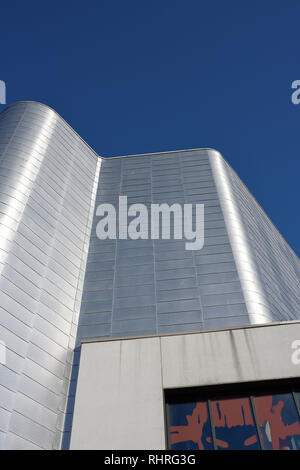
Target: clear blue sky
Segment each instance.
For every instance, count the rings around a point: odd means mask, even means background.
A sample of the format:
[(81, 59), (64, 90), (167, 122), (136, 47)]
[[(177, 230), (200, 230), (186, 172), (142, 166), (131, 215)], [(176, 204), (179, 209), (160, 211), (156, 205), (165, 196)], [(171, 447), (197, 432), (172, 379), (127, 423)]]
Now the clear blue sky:
[(295, 251), (300, 254), (299, 188), (300, 152), (299, 126), (300, 122), (300, 106), (291, 103), (291, 82), (300, 78), (299, 44), (300, 32), (300, 0), (268, 0), (159, 0), (37, 1), (10, 1), (1, 3), (0, 51), (0, 79), (7, 83), (7, 104), (20, 100), (36, 100), (52, 106), (101, 156), (110, 156), (201, 147), (213, 147), (221, 151), (249, 188)]

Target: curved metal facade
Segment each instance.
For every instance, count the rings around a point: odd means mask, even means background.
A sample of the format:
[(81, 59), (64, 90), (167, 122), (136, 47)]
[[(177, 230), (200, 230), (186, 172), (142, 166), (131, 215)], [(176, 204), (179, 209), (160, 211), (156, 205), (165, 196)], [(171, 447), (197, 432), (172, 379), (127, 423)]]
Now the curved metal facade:
[(129, 205), (138, 201), (148, 206), (152, 203), (205, 203), (205, 240), (203, 249), (196, 251), (185, 250), (185, 240), (99, 240), (96, 236), (96, 226), (100, 217), (94, 216), (81, 310), (79, 333), (80, 338), (90, 338), (179, 332), (213, 328), (230, 316), (231, 325), (238, 321), (249, 322), (243, 294), (223, 215), (215, 180), (212, 173), (208, 152), (204, 150), (198, 150), (110, 159), (103, 160), (95, 205), (106, 202), (118, 205), (118, 195), (127, 195)]
[(6, 347), (6, 364), (0, 364), (0, 433), (1, 447), (10, 449), (59, 448), (64, 420), (64, 414), (77, 327), (82, 286), (94, 199), (100, 160), (79, 137), (54, 111), (43, 105), (35, 103), (20, 103), (7, 108), (0, 116), (0, 290), (0, 336)]
[[(41, 104), (28, 102), (9, 106), (0, 116), (0, 339), (6, 345), (6, 362), (0, 365), (0, 442), (2, 448), (17, 449), (60, 448), (63, 434), (66, 448), (70, 433), (80, 350), (75, 349), (82, 339), (166, 334), (299, 319), (299, 260), (231, 168), (216, 150), (202, 149), (106, 159), (100, 159), (53, 110)], [(184, 240), (99, 240), (96, 236), (97, 215), (95, 209), (100, 203), (113, 203), (117, 208), (119, 195), (126, 195), (129, 204), (142, 203), (149, 207), (151, 203), (203, 203), (205, 207), (205, 246), (199, 251), (186, 251)]]
[(129, 204), (141, 202), (149, 208), (151, 203), (203, 203), (205, 208), (205, 234), (204, 247), (199, 251), (187, 251), (183, 240), (99, 240), (96, 235), (96, 226), (100, 218), (94, 215), (81, 309), (79, 332), (80, 339), (173, 333), (299, 319), (299, 282), (297, 275), (299, 260), (219, 152), (208, 149), (104, 159), (102, 164), (95, 206), (101, 203), (111, 203), (118, 206), (118, 195), (127, 195)]

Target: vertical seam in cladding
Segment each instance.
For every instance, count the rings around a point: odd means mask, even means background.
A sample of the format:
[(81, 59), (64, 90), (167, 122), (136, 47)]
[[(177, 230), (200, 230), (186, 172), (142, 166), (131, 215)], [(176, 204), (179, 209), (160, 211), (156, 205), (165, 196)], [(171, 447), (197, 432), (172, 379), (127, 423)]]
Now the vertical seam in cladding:
[[(89, 213), (86, 225), (85, 238), (87, 240), (87, 244), (86, 248), (84, 242), (79, 271), (83, 274), (83, 277), (80, 281), (80, 276), (79, 274), (76, 290), (76, 296), (75, 298), (79, 303), (80, 301), (78, 323), (81, 312), (81, 303), (84, 285), (86, 272), (86, 266), (89, 254), (89, 247), (91, 236), (91, 232), (95, 210), (96, 199), (98, 183), (100, 174), (101, 166), (101, 159), (98, 159), (96, 165), (94, 180), (91, 193), (92, 195), (90, 205)], [(78, 293), (81, 291), (80, 300), (78, 297)], [(79, 283), (81, 283), (81, 288), (79, 288)], [(84, 251), (86, 249), (86, 253), (84, 256)], [(79, 328), (79, 322), (78, 324), (78, 330)], [(77, 340), (78, 338), (78, 332), (77, 334)], [(81, 264), (84, 263), (84, 266)]]
[[(74, 321), (74, 317), (76, 314), (76, 305), (77, 301), (79, 310), (77, 319), (77, 325), (75, 339), (75, 349), (77, 345), (79, 324), (79, 320), (84, 281), (87, 260), (89, 249), (92, 222), (95, 208), (96, 192), (98, 184), (101, 165), (101, 160), (99, 157), (96, 162), (94, 180), (92, 185), (91, 198), (89, 212), (85, 228), (84, 241), (79, 271), (84, 276), (81, 280), (79, 274), (78, 278), (74, 300), (73, 316), (71, 326), (76, 324)], [(65, 421), (68, 403), (70, 399), (70, 387), (72, 371), (74, 364), (74, 347), (71, 343), (71, 335), (69, 335), (68, 347), (67, 351), (72, 351), (72, 357), (70, 370), (68, 378), (68, 386), (64, 411), (60, 411), (57, 416), (56, 426), (60, 418), (60, 415), (63, 414), (63, 419), (62, 432), (57, 427), (57, 431), (61, 434), (59, 439), (58, 448), (62, 448), (64, 435), (68, 432), (65, 431)], [(74, 407), (72, 408), (71, 413), (73, 418)], [(72, 421), (71, 423), (69, 433), (72, 429)]]
[[(197, 269), (194, 250), (192, 250), (193, 267), (194, 269), (195, 277), (197, 285), (197, 290), (199, 299), (199, 303), (201, 316), (202, 329), (204, 326), (204, 310), (202, 305), (202, 301), (199, 282), (198, 278)], [(181, 180), (184, 196), (184, 203), (186, 203), (187, 202), (186, 197), (185, 187), (182, 170), (183, 170), (182, 157), (180, 153), (179, 155), (180, 169), (180, 174)], [(205, 209), (204, 211), (204, 224), (205, 222)]]
[[(239, 206), (236, 201), (227, 172), (225, 161), (219, 152), (209, 150), (207, 152), (224, 218), (225, 223), (241, 285), (250, 323), (272, 322), (272, 317), (269, 306), (259, 275), (258, 269), (253, 258), (251, 251), (251, 245), (248, 240), (247, 232), (242, 221)], [(248, 285), (248, 279), (258, 287), (257, 292), (254, 292)], [(241, 257), (239, 247), (243, 247)]]
[[(157, 335), (159, 331), (158, 328), (158, 315), (157, 294), (157, 287), (156, 282), (157, 284), (156, 275), (156, 265), (155, 248), (154, 237), (152, 240), (153, 254), (153, 275), (154, 287), (155, 309), (155, 325), (156, 333)], [(153, 176), (152, 157), (148, 157), (150, 158), (150, 183), (151, 199), (151, 203), (150, 207), (152, 206), (153, 200)], [(152, 239), (152, 214), (151, 213), (150, 225), (150, 229), (148, 226), (148, 238), (149, 236), (149, 229), (150, 231), (150, 235)], [(149, 217), (148, 219), (148, 225), (149, 223)]]
[[(118, 240), (119, 236), (118, 238), (119, 233), (116, 232), (115, 247), (115, 252), (113, 276), (112, 289), (112, 296), (111, 317), (111, 329), (110, 336), (113, 337), (113, 326), (114, 308), (116, 292), (116, 280), (117, 262)], [(123, 175), (123, 161), (121, 158), (120, 169), (120, 175), (119, 194), (119, 198), (122, 193)], [(119, 216), (120, 208), (120, 202), (119, 204), (120, 198), (118, 201), (118, 214)], [(117, 225), (117, 220), (116, 222), (116, 227), (118, 231), (119, 232), (120, 228), (119, 223)], [(128, 226), (127, 229), (125, 230), (128, 230)]]

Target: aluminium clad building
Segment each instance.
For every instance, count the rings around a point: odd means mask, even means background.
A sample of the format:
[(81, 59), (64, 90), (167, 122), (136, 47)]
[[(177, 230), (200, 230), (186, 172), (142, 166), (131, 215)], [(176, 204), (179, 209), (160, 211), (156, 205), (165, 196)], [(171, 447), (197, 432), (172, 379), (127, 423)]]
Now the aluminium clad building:
[[(6, 108), (0, 115), (0, 327), (0, 448), (7, 449), (251, 449), (300, 449), (300, 365), (296, 348), (300, 345), (299, 260), (231, 167), (217, 150), (201, 149), (111, 158), (100, 158), (59, 115), (47, 106), (31, 102), (20, 102)], [(139, 239), (99, 239), (95, 231), (100, 218), (95, 211), (100, 204), (112, 204), (117, 208), (120, 195), (127, 196), (128, 204), (204, 204), (204, 247), (200, 250), (185, 250), (185, 240)]]

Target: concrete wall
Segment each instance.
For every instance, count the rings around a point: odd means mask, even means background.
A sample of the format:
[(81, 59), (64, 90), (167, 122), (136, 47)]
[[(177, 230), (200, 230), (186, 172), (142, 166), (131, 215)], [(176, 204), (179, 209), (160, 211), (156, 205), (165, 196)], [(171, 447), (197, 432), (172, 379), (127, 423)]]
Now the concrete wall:
[(300, 364), (296, 365), (291, 361), (293, 341), (300, 339), (300, 321), (258, 326), (157, 337), (91, 342), (82, 344), (82, 349), (71, 441), (71, 449), (165, 449), (165, 443), (163, 389), (258, 381), (298, 377), (300, 373)]
[(110, 449), (126, 448), (145, 449), (164, 449), (164, 417), (162, 413), (163, 403), (160, 356), (160, 338), (148, 338), (139, 340), (84, 344), (81, 357), (75, 405), (75, 415), (73, 420), (71, 448), (91, 449), (95, 448)]

